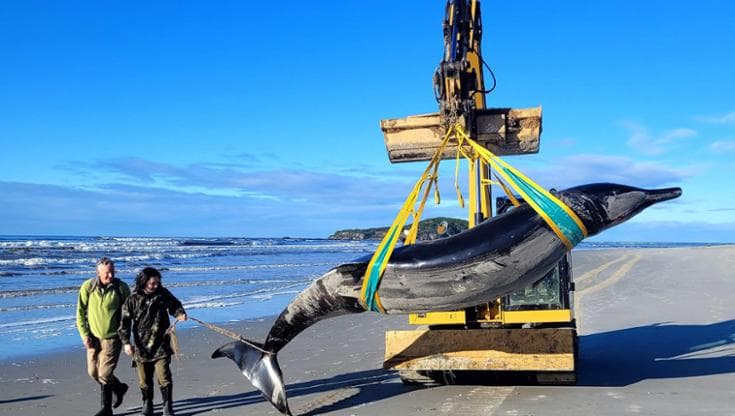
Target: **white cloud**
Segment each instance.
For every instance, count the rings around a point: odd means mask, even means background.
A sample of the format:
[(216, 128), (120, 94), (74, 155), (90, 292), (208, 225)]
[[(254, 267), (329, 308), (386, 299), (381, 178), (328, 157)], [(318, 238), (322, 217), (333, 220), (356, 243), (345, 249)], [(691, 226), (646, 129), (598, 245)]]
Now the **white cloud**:
[(632, 132), (627, 142), (628, 145), (642, 153), (652, 155), (664, 154), (670, 147), (678, 141), (696, 136), (697, 132), (695, 130), (687, 128), (677, 128), (664, 131), (657, 135), (652, 135), (647, 128), (636, 123), (630, 122), (626, 122), (621, 125)]
[(735, 124), (735, 112), (731, 112), (723, 115), (701, 115), (695, 116), (695, 120), (705, 123), (716, 124)]
[(385, 197), (340, 200), (335, 198), (277, 201), (248, 196), (222, 196), (193, 192), (185, 192), (146, 185), (138, 186), (114, 184), (84, 190), (71, 186), (43, 185), (0, 181), (0, 186), (4, 190), (3, 203), (0, 207), (0, 229), (9, 234), (80, 235), (111, 235), (226, 236), (241, 235), (263, 237), (284, 236), (326, 237), (339, 228), (388, 225), (398, 210), (399, 198), (390, 199)]
[(719, 140), (710, 144), (710, 150), (717, 152), (729, 152), (735, 150), (735, 140)]
[(562, 189), (587, 183), (602, 182), (618, 183), (642, 187), (654, 187), (667, 186), (678, 183), (691, 176), (699, 168), (692, 166), (680, 166), (672, 167), (656, 162), (634, 160), (626, 157), (591, 154), (580, 154), (559, 159), (542, 168), (526, 169), (530, 176), (545, 186)]
[(278, 168), (258, 169), (248, 165), (199, 163), (186, 165), (177, 165), (133, 157), (104, 160), (92, 163), (79, 163), (74, 165), (75, 171), (105, 172), (111, 183), (119, 182), (124, 184), (150, 187), (154, 186), (181, 192), (192, 192), (215, 196), (247, 196), (252, 198), (269, 199), (276, 201), (307, 200), (320, 205), (325, 201), (360, 200), (371, 198), (377, 203), (403, 200), (413, 181), (418, 179), (418, 174), (389, 175), (377, 173), (365, 168), (356, 170), (326, 171), (315, 169)]

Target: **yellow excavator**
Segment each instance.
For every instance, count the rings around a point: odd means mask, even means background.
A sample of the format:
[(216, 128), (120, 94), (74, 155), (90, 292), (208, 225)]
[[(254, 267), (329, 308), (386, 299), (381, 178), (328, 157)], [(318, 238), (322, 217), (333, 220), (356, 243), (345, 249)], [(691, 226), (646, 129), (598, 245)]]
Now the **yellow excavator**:
[[(577, 333), (573, 312), (571, 258), (569, 253), (545, 277), (528, 288), (468, 309), (409, 315), (409, 323), (418, 326), (415, 330), (387, 331), (384, 368), (397, 370), (404, 383), (415, 384), (453, 383), (464, 377), (521, 375), (541, 384), (571, 384), (576, 382)], [(390, 161), (394, 163), (428, 160), (432, 158), (448, 129), (458, 123), (479, 143), (498, 156), (538, 153), (541, 130), (541, 109), (486, 108), (485, 95), (494, 89), (495, 77), (482, 58), (481, 49), (482, 30), (479, 0), (448, 0), (443, 24), (444, 40), (444, 55), (434, 75), (434, 89), (440, 112), (380, 121)], [(490, 167), (481, 160), (469, 160), (469, 226), (473, 227), (492, 216), (490, 177)], [(496, 199), (496, 215), (513, 207), (506, 197)], [(455, 159), (457, 147), (446, 146), (442, 155), (444, 159)], [(493, 85), (486, 90), (483, 66), (487, 67)]]

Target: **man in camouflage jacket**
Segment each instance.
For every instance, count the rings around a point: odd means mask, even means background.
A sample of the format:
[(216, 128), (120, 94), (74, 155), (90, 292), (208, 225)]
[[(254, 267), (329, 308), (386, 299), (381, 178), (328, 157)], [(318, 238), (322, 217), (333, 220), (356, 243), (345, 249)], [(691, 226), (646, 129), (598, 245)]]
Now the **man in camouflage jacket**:
[[(142, 415), (153, 415), (153, 377), (155, 373), (162, 394), (164, 415), (173, 415), (172, 398), (172, 380), (170, 368), (170, 357), (173, 353), (169, 331), (170, 324), (169, 315), (175, 316), (180, 321), (187, 319), (186, 313), (180, 301), (167, 289), (161, 285), (161, 273), (153, 267), (146, 267), (138, 274), (134, 291), (123, 305), (122, 316), (119, 332), (125, 353), (133, 357), (137, 371), (143, 402)], [(136, 345), (131, 345), (131, 334)]]

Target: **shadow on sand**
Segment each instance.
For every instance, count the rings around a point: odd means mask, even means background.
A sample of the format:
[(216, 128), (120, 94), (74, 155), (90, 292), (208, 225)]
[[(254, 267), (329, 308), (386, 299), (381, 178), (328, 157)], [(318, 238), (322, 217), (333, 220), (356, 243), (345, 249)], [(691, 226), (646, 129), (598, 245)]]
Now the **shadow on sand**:
[(45, 399), (46, 398), (54, 396), (52, 395), (39, 395), (37, 396), (31, 396), (14, 399), (4, 400), (0, 400), (0, 404), (5, 404), (21, 402), (28, 401)]
[[(292, 412), (301, 416), (320, 414), (326, 412), (352, 407), (362, 403), (380, 400), (407, 392), (416, 388), (405, 386), (399, 382), (395, 373), (379, 369), (338, 375), (331, 378), (286, 385)], [(215, 409), (226, 409), (266, 402), (259, 391), (251, 391), (246, 393), (205, 397), (194, 397), (175, 401), (174, 409), (177, 416), (190, 416), (210, 412)], [(294, 399), (302, 396), (316, 394), (317, 395), (304, 401), (311, 405), (307, 406)], [(123, 414), (138, 414), (132, 410)], [(160, 412), (160, 406), (156, 406), (156, 410)], [(317, 402), (310, 402), (316, 398)]]
[[(707, 325), (656, 324), (588, 335), (580, 337), (580, 353), (578, 367), (578, 386), (624, 386), (648, 379), (674, 378), (711, 375), (735, 372), (735, 319)], [(377, 369), (337, 375), (331, 378), (293, 384), (286, 386), (293, 413), (302, 416), (313, 415), (345, 409), (364, 403), (381, 400), (406, 393), (420, 387), (402, 385), (395, 372)], [(246, 393), (205, 397), (195, 397), (175, 401), (176, 414), (180, 416), (191, 416), (219, 409), (227, 409), (265, 402), (259, 391), (251, 391)], [(535, 384), (522, 374), (504, 373), (493, 374), (472, 372), (464, 377), (457, 377), (451, 381), (457, 384), (514, 385)], [(313, 394), (318, 395), (299, 401), (294, 398)], [(137, 414), (132, 411), (124, 414)]]
[(589, 386), (624, 386), (648, 379), (654, 379), (702, 376), (735, 372), (735, 319), (716, 323), (700, 325), (664, 324), (656, 324), (588, 335), (580, 337), (580, 351), (578, 369), (578, 385)]

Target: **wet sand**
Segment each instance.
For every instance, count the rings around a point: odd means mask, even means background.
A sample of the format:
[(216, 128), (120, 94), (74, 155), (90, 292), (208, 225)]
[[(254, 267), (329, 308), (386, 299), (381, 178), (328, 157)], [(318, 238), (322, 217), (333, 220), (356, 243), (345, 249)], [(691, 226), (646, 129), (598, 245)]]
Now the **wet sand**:
[[(382, 415), (579, 415), (661, 414), (666, 415), (735, 415), (735, 275), (735, 246), (659, 249), (612, 249), (574, 252), (573, 263), (576, 287), (575, 304), (580, 340), (578, 386), (490, 385), (456, 385), (426, 388), (404, 386), (394, 372), (381, 370), (385, 329), (409, 329), (406, 316), (382, 316), (371, 313), (341, 317), (318, 323), (301, 334), (279, 354), (293, 414)], [(182, 357), (172, 363), (176, 415), (278, 415), (277, 411), (260, 397), (229, 359), (210, 360), (211, 351), (230, 340), (205, 328), (198, 327), (178, 331)], [(86, 375), (82, 345), (75, 349), (22, 360), (0, 362), (0, 415), (67, 415), (94, 414), (99, 406), (99, 389)], [(132, 387), (117, 415), (131, 415), (139, 413), (140, 397), (129, 358), (122, 356), (116, 375)], [(240, 322), (223, 325), (254, 340), (263, 340), (273, 318)], [(160, 394), (156, 391), (156, 413), (160, 414)]]

